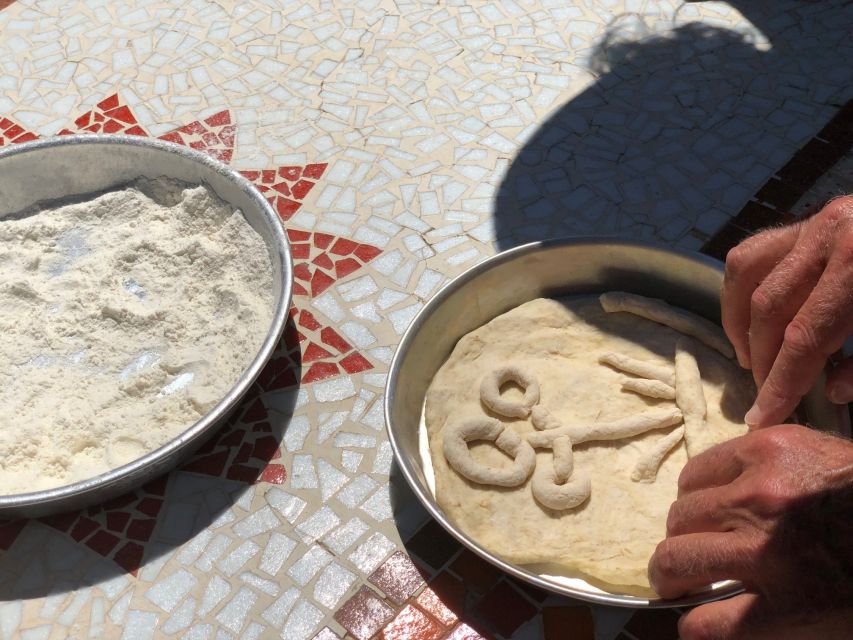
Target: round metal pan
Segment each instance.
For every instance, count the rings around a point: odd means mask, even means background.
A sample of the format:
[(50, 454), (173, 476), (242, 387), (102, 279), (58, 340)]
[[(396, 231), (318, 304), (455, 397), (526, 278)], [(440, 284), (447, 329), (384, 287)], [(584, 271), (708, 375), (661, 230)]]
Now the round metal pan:
[[(498, 557), (461, 531), (437, 504), (427, 484), (418, 446), (418, 430), (426, 391), (432, 379), (461, 337), (518, 305), (536, 298), (591, 294), (620, 290), (662, 299), (719, 323), (719, 297), (723, 273), (722, 263), (699, 254), (677, 251), (652, 243), (603, 238), (577, 238), (533, 243), (507, 250), (471, 268), (450, 282), (421, 310), (405, 333), (393, 360), (386, 387), (385, 404), (386, 424), (396, 461), (411, 488), (432, 516), (449, 532), (471, 550), (508, 573), (544, 589), (590, 602), (626, 607), (660, 608), (693, 605), (726, 597), (742, 591), (739, 583), (721, 583), (706, 591), (671, 600), (651, 599), (602, 592), (596, 588), (559, 584)], [(850, 433), (846, 410), (826, 402), (821, 379), (800, 406), (809, 423), (829, 430)]]
[(0, 149), (0, 218), (29, 208), (39, 203), (63, 200), (116, 188), (142, 177), (153, 178), (164, 176), (191, 183), (207, 185), (225, 202), (242, 212), (249, 223), (263, 238), (267, 245), (274, 275), (274, 306), (271, 324), (260, 348), (235, 384), (208, 413), (167, 444), (130, 463), (89, 479), (57, 488), (24, 494), (0, 495), (0, 519), (42, 516), (98, 503), (127, 491), (167, 471), (195, 450), (226, 418), (249, 388), (274, 350), (286, 323), (291, 297), (293, 267), (287, 240), (276, 213), (256, 188), (240, 174), (215, 159), (186, 147), (158, 140), (134, 136), (82, 135), (55, 137)]

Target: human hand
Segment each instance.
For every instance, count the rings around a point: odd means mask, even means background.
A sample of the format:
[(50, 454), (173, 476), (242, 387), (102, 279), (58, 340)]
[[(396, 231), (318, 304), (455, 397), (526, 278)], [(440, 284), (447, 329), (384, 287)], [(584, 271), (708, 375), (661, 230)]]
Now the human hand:
[(719, 580), (734, 579), (742, 582), (746, 593), (694, 608), (678, 621), (681, 640), (832, 640), (853, 638), (853, 443), (796, 425), (782, 425), (759, 430), (721, 444), (689, 460), (679, 478), (679, 497), (671, 506), (667, 522), (667, 538), (659, 544), (649, 564), (650, 583), (663, 598), (674, 598)]
[[(827, 357), (839, 349), (853, 332), (853, 196), (835, 199), (813, 217), (797, 224), (763, 232), (744, 241), (728, 253), (721, 301), (723, 326), (736, 351), (741, 366), (752, 369), (759, 391), (754, 405), (745, 417), (750, 427), (764, 427), (784, 421), (792, 412), (825, 365)], [(846, 359), (829, 374), (826, 387), (827, 396), (833, 403), (853, 402), (853, 359)]]

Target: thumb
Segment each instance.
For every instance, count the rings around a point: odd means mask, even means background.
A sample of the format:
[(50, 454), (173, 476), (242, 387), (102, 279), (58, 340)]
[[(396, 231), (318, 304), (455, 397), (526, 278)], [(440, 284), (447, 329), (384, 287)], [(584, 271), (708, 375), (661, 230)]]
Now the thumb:
[(679, 636), (681, 640), (746, 640), (751, 637), (747, 630), (749, 619), (754, 617), (757, 610), (762, 604), (760, 596), (753, 593), (743, 593), (731, 598), (701, 605), (689, 611), (681, 617), (678, 624)]
[(827, 378), (826, 387), (826, 394), (828, 399), (835, 404), (841, 404), (853, 402), (853, 356), (843, 360), (832, 369)]

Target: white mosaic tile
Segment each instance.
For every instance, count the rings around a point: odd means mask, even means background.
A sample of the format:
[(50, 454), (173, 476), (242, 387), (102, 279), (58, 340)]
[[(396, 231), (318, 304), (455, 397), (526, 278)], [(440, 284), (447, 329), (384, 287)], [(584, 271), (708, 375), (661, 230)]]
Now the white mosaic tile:
[(233, 525), (232, 529), (236, 534), (242, 538), (248, 538), (253, 537), (271, 530), (279, 526), (280, 522), (269, 507), (264, 507), (259, 510), (247, 516), (242, 520)]
[(190, 597), (178, 606), (166, 620), (161, 628), (164, 634), (175, 634), (189, 627), (193, 620), (197, 604), (195, 599)]
[(323, 548), (317, 545), (312, 545), (287, 571), (287, 575), (301, 586), (305, 586), (322, 568), (332, 561), (332, 556)]
[(159, 618), (157, 614), (140, 611), (130, 611), (127, 616), (127, 620), (123, 626), (123, 631), (121, 635), (121, 640), (148, 640), (154, 637), (154, 633), (157, 627)]
[(174, 608), (193, 588), (197, 583), (197, 579), (189, 572), (183, 569), (179, 569), (165, 579), (161, 579), (147, 590), (145, 594), (145, 598), (166, 612), (171, 612)]
[(338, 555), (342, 555), (360, 538), (371, 528), (364, 521), (357, 517), (353, 517), (343, 525), (339, 527), (327, 535), (323, 540), (325, 546)]
[(307, 640), (311, 638), (321, 620), (323, 619), (324, 615), (321, 611), (307, 601), (301, 600), (297, 605), (288, 618), (286, 623), (282, 629), (282, 637), (294, 640)]
[(275, 628), (280, 629), (283, 625), (288, 615), (299, 598), (299, 589), (294, 586), (285, 592), (261, 613), (261, 617)]
[(306, 502), (300, 498), (276, 487), (270, 487), (265, 494), (266, 501), (283, 516), (289, 523), (294, 524), (306, 506)]
[(256, 543), (250, 540), (246, 540), (233, 551), (218, 562), (216, 566), (226, 576), (232, 576), (260, 551), (260, 546)]
[(348, 556), (350, 561), (364, 574), (368, 575), (374, 571), (382, 562), (386, 558), (395, 550), (396, 545), (385, 536), (377, 532), (372, 535), (353, 552)]
[(231, 591), (231, 585), (219, 576), (214, 574), (206, 586), (198, 612), (199, 616), (204, 616), (213, 611)]
[(297, 526), (296, 530), (306, 544), (312, 543), (339, 525), (340, 519), (338, 515), (328, 506), (324, 506), (319, 509), (307, 519)]
[(216, 616), (216, 620), (228, 629), (236, 634), (240, 633), (246, 622), (247, 615), (257, 600), (258, 596), (250, 589), (246, 587), (241, 587), (231, 600), (224, 606)]

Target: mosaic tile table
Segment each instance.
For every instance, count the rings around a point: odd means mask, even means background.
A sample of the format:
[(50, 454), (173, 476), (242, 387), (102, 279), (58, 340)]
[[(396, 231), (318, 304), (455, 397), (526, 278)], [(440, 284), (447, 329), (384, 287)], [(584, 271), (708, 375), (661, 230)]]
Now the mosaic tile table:
[[(852, 4), (753, 0), (693, 3), (646, 0), (494, 0), (490, 1), (294, 0), (116, 2), (103, 0), (0, 2), (0, 145), (58, 133), (104, 131), (162, 138), (203, 150), (239, 169), (270, 198), (287, 229), (297, 266), (293, 316), (280, 348), (233, 420), (183, 467), (121, 499), (83, 512), (0, 526), (0, 638), (267, 638), (301, 639), (542, 638), (667, 640), (675, 637), (675, 612), (641, 613), (595, 607), (549, 595), (509, 579), (461, 548), (424, 514), (395, 472), (382, 418), (382, 395), (388, 364), (401, 333), (423, 304), (448, 278), (503, 248), (536, 239), (582, 233), (606, 233), (648, 238), (720, 255), (747, 232), (818, 203), (808, 189), (849, 151), (853, 136), (853, 77)], [(826, 184), (850, 176), (848, 160)]]

